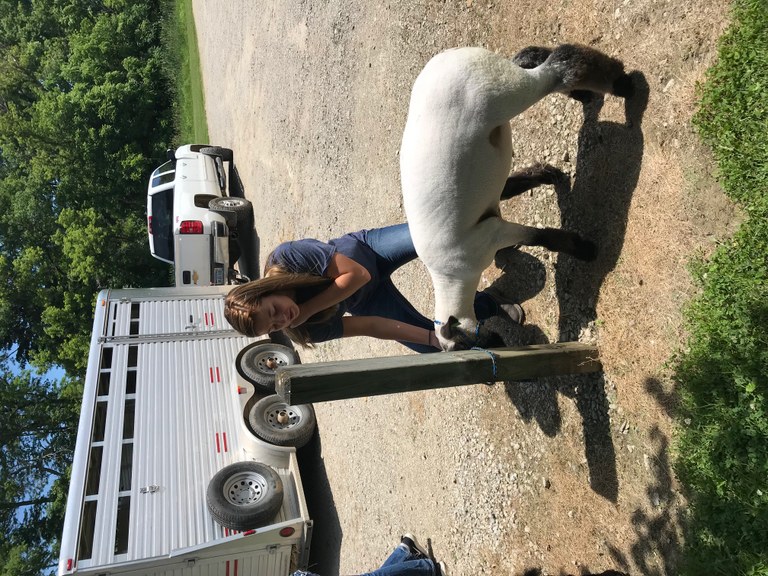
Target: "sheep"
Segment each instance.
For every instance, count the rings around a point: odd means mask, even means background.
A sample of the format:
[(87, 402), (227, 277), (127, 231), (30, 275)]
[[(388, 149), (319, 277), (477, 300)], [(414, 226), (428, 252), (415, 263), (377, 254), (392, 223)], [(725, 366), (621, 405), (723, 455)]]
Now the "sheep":
[(498, 249), (516, 245), (540, 246), (587, 261), (595, 259), (597, 250), (595, 243), (572, 232), (551, 228), (538, 229), (502, 220), (499, 205), (510, 171), (512, 154), (510, 120), (552, 92), (568, 93), (578, 99), (586, 99), (594, 92), (625, 97), (631, 96), (631, 81), (621, 62), (591, 48), (577, 45), (562, 45), (555, 48), (528, 47), (510, 59), (481, 48), (455, 48), (436, 55), (428, 62), (414, 83), (400, 150), (401, 181), (405, 212), (416, 251), (431, 276), (435, 299), (435, 331), (443, 350), (459, 350), (482, 344), (489, 334), (477, 323), (472, 302), (483, 270), (490, 265)]

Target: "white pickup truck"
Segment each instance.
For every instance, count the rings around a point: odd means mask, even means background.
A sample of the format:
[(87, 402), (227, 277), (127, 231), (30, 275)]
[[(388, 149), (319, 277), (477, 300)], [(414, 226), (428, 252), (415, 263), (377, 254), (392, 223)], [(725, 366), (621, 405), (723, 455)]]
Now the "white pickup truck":
[(153, 256), (174, 266), (176, 286), (203, 286), (228, 284), (243, 279), (234, 268), (240, 254), (238, 229), (253, 228), (253, 216), (251, 202), (230, 194), (225, 162), (232, 168), (233, 154), (232, 149), (191, 143), (168, 153), (169, 160), (153, 171), (149, 180), (147, 203), (147, 215), (150, 250)]

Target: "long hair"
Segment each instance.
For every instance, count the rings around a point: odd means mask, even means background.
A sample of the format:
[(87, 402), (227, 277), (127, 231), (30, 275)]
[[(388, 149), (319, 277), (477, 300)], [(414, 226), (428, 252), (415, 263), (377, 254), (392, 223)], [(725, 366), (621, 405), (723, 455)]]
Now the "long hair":
[[(263, 336), (255, 328), (252, 315), (260, 307), (262, 298), (277, 293), (287, 293), (292, 294), (296, 289), (328, 286), (334, 281), (330, 278), (308, 273), (295, 273), (288, 271), (280, 265), (266, 265), (263, 278), (236, 286), (226, 296), (224, 306), (224, 316), (234, 329), (246, 336), (251, 337)], [(312, 347), (312, 340), (305, 325), (326, 322), (331, 319), (338, 309), (338, 303), (317, 313), (308, 319), (305, 323), (295, 328), (287, 328), (283, 330), (292, 341), (306, 347)]]

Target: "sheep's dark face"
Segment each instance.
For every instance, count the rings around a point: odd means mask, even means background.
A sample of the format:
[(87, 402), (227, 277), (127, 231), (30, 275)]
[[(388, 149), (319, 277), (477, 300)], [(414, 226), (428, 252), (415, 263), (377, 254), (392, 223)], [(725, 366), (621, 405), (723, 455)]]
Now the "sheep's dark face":
[(453, 316), (450, 316), (447, 322), (437, 324), (435, 332), (443, 351), (456, 351), (468, 349), (475, 345), (474, 331), (470, 334), (461, 324), (459, 320)]
[(498, 335), (478, 325), (476, 320), (468, 320), (460, 321), (452, 315), (447, 322), (436, 326), (436, 334), (443, 350), (444, 351), (454, 351), (467, 350), (476, 347), (503, 347), (504, 343)]
[(455, 352), (461, 350), (467, 350), (481, 344), (478, 340), (484, 340), (483, 336), (485, 332), (483, 329), (483, 334), (478, 334), (478, 326), (476, 320), (460, 322), (455, 316), (451, 316), (446, 323), (442, 324), (436, 328), (435, 333), (444, 352)]

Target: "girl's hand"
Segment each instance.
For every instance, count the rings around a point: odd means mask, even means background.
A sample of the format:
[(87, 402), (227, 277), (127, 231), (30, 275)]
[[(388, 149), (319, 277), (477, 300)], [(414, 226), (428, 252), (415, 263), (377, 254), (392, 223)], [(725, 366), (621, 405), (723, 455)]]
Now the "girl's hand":
[(307, 308), (300, 305), (298, 310), (300, 310), (298, 315), (291, 324), (291, 328), (295, 328), (305, 323), (309, 318), (311, 316), (306, 309)]

